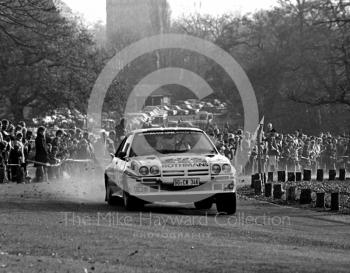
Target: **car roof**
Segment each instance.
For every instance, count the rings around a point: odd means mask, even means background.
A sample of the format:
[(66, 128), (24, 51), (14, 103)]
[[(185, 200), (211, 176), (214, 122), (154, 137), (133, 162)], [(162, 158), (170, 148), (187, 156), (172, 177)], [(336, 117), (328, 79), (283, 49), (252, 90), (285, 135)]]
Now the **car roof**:
[(129, 134), (135, 134), (147, 132), (154, 132), (171, 131), (186, 131), (199, 132), (203, 132), (202, 130), (197, 128), (179, 127), (166, 127), (164, 128), (160, 127), (162, 128), (153, 128), (139, 129), (132, 132)]

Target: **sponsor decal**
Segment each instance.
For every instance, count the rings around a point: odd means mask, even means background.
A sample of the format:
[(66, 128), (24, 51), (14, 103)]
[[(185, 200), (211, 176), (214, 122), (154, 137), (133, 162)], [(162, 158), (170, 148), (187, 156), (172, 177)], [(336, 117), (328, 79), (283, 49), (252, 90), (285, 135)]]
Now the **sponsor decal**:
[(200, 163), (176, 163), (162, 164), (162, 166), (164, 169), (181, 168), (188, 168), (205, 167), (209, 167), (208, 163), (206, 162), (202, 162)]
[(175, 158), (170, 158), (163, 160), (162, 161), (162, 167), (166, 169), (179, 168), (184, 168), (209, 167), (209, 165), (207, 161), (203, 158), (189, 157), (173, 157)]
[(148, 131), (139, 133), (137, 134), (141, 136), (156, 135), (174, 135), (183, 134), (185, 133), (189, 135), (190, 134), (197, 134), (201, 133), (199, 131), (195, 131), (187, 130), (188, 131), (181, 130), (178, 130), (174, 131)]
[(207, 163), (207, 162), (204, 158), (200, 158), (184, 157), (173, 157), (175, 158), (170, 158), (163, 160), (162, 159), (162, 164), (181, 163), (190, 163), (194, 164), (199, 163)]

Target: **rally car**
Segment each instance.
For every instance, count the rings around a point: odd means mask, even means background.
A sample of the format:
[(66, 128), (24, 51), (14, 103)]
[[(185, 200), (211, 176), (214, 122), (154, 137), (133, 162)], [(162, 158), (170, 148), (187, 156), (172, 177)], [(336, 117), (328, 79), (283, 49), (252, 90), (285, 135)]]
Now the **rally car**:
[(234, 214), (236, 210), (236, 195), (235, 170), (228, 159), (220, 154), (210, 139), (202, 130), (194, 128), (149, 128), (134, 131), (126, 136), (113, 156), (112, 161), (105, 171), (105, 185), (106, 195), (105, 200), (111, 205), (117, 204), (121, 197), (127, 210), (138, 209), (148, 203), (193, 203), (197, 209), (210, 209), (215, 202), (218, 212)]

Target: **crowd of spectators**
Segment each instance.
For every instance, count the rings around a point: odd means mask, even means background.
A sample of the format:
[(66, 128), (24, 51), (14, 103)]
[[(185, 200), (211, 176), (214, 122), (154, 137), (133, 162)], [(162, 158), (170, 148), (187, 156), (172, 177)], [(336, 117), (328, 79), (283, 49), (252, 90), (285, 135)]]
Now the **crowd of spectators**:
[[(216, 146), (219, 152), (229, 158), (240, 173), (249, 174), (258, 172), (258, 161), (260, 157), (261, 172), (282, 170), (293, 171), (300, 171), (304, 169), (311, 169), (314, 173), (318, 169), (322, 169), (326, 170), (344, 168), (350, 170), (350, 137), (345, 135), (341, 136), (335, 136), (328, 132), (317, 135), (308, 135), (298, 130), (294, 133), (284, 134), (275, 130), (270, 122), (266, 127), (261, 129), (261, 134), (258, 129), (254, 132), (245, 132), (241, 129), (232, 128), (228, 122), (223, 126), (219, 127), (218, 125), (212, 123), (208, 124), (205, 130)], [(152, 127), (149, 123), (145, 122), (141, 128), (148, 128)], [(260, 134), (260, 141), (257, 140)], [(178, 126), (182, 126), (180, 121)]]
[[(70, 173), (77, 169), (75, 163), (81, 165), (89, 163), (96, 169), (97, 161), (109, 158), (110, 154), (115, 152), (122, 138), (126, 133), (124, 119), (110, 132), (102, 131), (97, 134), (93, 134), (78, 128), (66, 129), (47, 129), (42, 126), (35, 128), (27, 128), (25, 122), (14, 124), (5, 119), (0, 122), (0, 183), (11, 181), (21, 183), (33, 181), (41, 181), (59, 178), (65, 172)], [(218, 151), (230, 159), (238, 171), (247, 175), (257, 172), (259, 164), (262, 171), (286, 170), (291, 171), (301, 170), (306, 168), (315, 170), (319, 168), (328, 169), (350, 168), (350, 138), (345, 136), (335, 136), (328, 133), (323, 133), (317, 136), (310, 136), (298, 131), (292, 134), (283, 134), (276, 131), (271, 124), (267, 125), (265, 131), (261, 131), (260, 141), (258, 141), (258, 131), (251, 133), (233, 129), (230, 125), (226, 124), (220, 128), (216, 124), (207, 128), (207, 133), (217, 147)], [(34, 164), (36, 174), (29, 177), (28, 164)], [(260, 157), (260, 164), (257, 163)]]
[[(293, 171), (300, 171), (304, 169), (311, 169), (314, 173), (318, 169), (322, 169), (326, 170), (344, 168), (350, 170), (350, 137), (345, 135), (341, 136), (335, 136), (328, 132), (317, 135), (308, 135), (298, 130), (294, 133), (284, 134), (276, 131), (271, 123), (267, 124), (266, 128), (262, 128), (260, 135), (260, 141), (258, 141), (259, 134), (259, 130), (252, 132), (245, 132), (241, 129), (232, 128), (228, 122), (223, 126), (219, 127), (218, 125), (210, 123), (205, 130), (216, 146), (219, 152), (229, 158), (239, 172), (249, 175), (258, 172), (258, 159), (260, 158), (261, 172), (282, 170)], [(115, 132), (124, 132), (124, 120), (122, 120)], [(142, 128), (151, 128), (151, 124), (147, 121), (143, 124)], [(180, 121), (176, 126), (182, 126)]]
[[(260, 158), (262, 171), (275, 171), (280, 170), (297, 171), (305, 168), (314, 170), (319, 169), (326, 170), (344, 168), (350, 169), (350, 138), (347, 136), (335, 136), (328, 132), (317, 136), (307, 135), (300, 131), (290, 134), (284, 134), (276, 131), (273, 127), (270, 122), (266, 127), (265, 131), (261, 131), (261, 141), (257, 141), (258, 135), (258, 130), (252, 133), (241, 130), (235, 130), (226, 125), (220, 128), (214, 125), (206, 131), (214, 142), (220, 152), (232, 160), (232, 162), (246, 174), (257, 172), (258, 164), (258, 158)], [(244, 167), (238, 165), (247, 161)]]
[[(65, 172), (74, 172), (78, 164), (85, 167), (89, 163), (95, 170), (97, 165), (97, 160), (108, 158), (110, 153), (114, 153), (118, 142), (115, 131), (107, 132), (103, 130), (98, 134), (92, 134), (79, 128), (69, 129), (47, 129), (43, 126), (36, 128), (27, 128), (25, 122), (20, 122), (16, 125), (5, 119), (0, 122), (0, 183), (5, 183), (11, 181), (19, 183), (25, 183), (33, 181), (39, 182), (58, 178)], [(35, 173), (34, 177), (29, 177), (28, 165), (35, 167)]]

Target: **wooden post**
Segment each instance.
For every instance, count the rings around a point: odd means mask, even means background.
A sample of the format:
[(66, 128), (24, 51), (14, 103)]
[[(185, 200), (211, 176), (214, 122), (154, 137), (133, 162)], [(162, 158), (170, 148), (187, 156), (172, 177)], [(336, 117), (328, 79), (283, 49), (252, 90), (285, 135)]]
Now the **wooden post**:
[(300, 204), (310, 204), (312, 200), (311, 195), (311, 189), (303, 189), (301, 190), (300, 199)]
[(297, 182), (301, 182), (302, 180), (302, 173), (300, 172), (296, 172), (296, 180)]
[(284, 171), (278, 171), (278, 182), (285, 182), (286, 180), (286, 172)]
[(334, 211), (339, 211), (339, 209), (340, 197), (339, 192), (335, 192), (331, 193), (331, 210)]
[(256, 196), (260, 196), (262, 193), (262, 181), (260, 180), (255, 180), (254, 183), (254, 191)]
[(272, 197), (272, 191), (273, 193), (272, 188), (272, 183), (266, 183), (265, 186), (265, 197)]
[(329, 179), (330, 181), (334, 181), (336, 178), (336, 170), (329, 170)]
[(273, 182), (274, 180), (274, 172), (268, 172), (268, 180), (266, 181), (270, 182)]
[(251, 177), (251, 188), (254, 188), (254, 182), (255, 180), (259, 180), (260, 179), (260, 175), (258, 174), (253, 174)]
[(303, 180), (306, 181), (311, 181), (311, 170), (305, 169), (304, 168), (303, 175)]
[(288, 172), (288, 181), (291, 182), (295, 182), (296, 178), (295, 180), (295, 172)]
[(260, 175), (260, 179), (262, 182), (262, 184), (265, 184), (266, 182), (266, 173), (261, 173)]
[(324, 179), (324, 174), (323, 169), (317, 169), (317, 176), (316, 180), (322, 182)]
[(273, 198), (276, 199), (281, 199), (282, 197), (283, 192), (282, 191), (282, 185), (280, 184), (275, 184), (273, 187)]
[(317, 192), (316, 195), (316, 208), (325, 208), (325, 193), (323, 192)]
[(346, 170), (343, 168), (339, 170), (339, 180), (341, 181), (345, 181), (346, 177)]
[(296, 199), (296, 187), (294, 186), (290, 186), (287, 191), (287, 201), (295, 201)]

